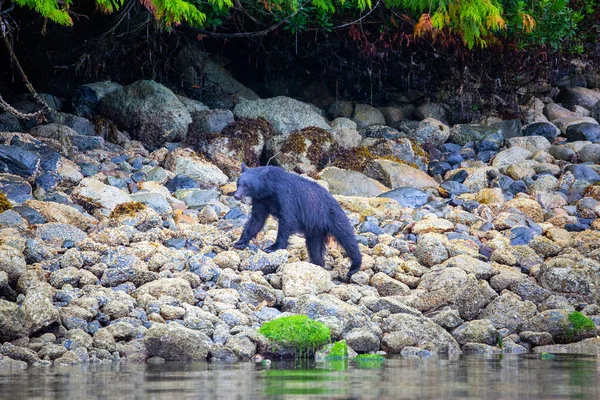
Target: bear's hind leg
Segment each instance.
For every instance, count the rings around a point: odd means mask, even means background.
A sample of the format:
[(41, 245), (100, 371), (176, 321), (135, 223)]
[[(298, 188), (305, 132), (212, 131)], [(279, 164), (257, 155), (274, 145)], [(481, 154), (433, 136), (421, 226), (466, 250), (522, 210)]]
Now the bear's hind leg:
[(310, 236), (306, 237), (306, 243), (311, 263), (324, 267), (325, 263), (324, 261), (325, 245), (325, 237), (320, 235), (316, 236)]

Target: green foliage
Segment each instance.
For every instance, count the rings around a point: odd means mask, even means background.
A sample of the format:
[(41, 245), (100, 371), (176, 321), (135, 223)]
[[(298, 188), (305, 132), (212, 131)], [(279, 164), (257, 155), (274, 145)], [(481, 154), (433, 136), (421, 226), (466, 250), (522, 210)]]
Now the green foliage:
[[(405, 19), (414, 23), (413, 37), (430, 39), (439, 44), (454, 43), (453, 38), (459, 37), (467, 48), (490, 46), (505, 39), (521, 48), (532, 47), (554, 52), (561, 51), (582, 52), (584, 43), (595, 43), (600, 35), (599, 12), (600, 0), (541, 0), (535, 1), (515, 0), (379, 0), (375, 3), (371, 0), (240, 0), (236, 3), (232, 0), (131, 0), (138, 1), (151, 12), (157, 21), (168, 27), (185, 23), (198, 28), (230, 28), (232, 9), (244, 14), (264, 28), (282, 22), (282, 29), (294, 35), (312, 29), (329, 31), (341, 25), (352, 25), (352, 21), (362, 20), (375, 7), (390, 9), (393, 13), (372, 13), (370, 22), (376, 22), (380, 28), (380, 33), (398, 33), (399, 29), (407, 30), (406, 23), (402, 28), (394, 17), (400, 15)], [(54, 23), (70, 26), (73, 22), (69, 13), (74, 0), (15, 0), (19, 6), (30, 8)], [(114, 13), (123, 7), (125, 0), (94, 0), (98, 9), (105, 13)], [(354, 41), (367, 40), (362, 27), (359, 35), (352, 36)]]
[(259, 332), (269, 339), (283, 346), (292, 348), (297, 356), (304, 356), (315, 351), (319, 347), (330, 341), (330, 330), (325, 324), (313, 320), (304, 315), (294, 315), (296, 316), (283, 317), (264, 323), (260, 328)]
[(71, 0), (64, 0), (63, 5), (58, 4), (57, 0), (16, 0), (16, 4), (22, 7), (27, 7), (35, 11), (44, 17), (60, 25), (71, 26), (73, 22), (67, 11), (72, 2)]

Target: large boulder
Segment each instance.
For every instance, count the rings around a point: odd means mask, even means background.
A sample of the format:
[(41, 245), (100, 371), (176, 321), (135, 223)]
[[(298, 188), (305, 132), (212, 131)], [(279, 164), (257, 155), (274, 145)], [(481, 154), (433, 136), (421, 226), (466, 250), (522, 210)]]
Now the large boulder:
[(580, 324), (582, 315), (576, 312), (570, 312), (566, 310), (556, 309), (552, 309), (540, 313), (525, 321), (520, 327), (520, 331), (547, 332), (551, 334), (556, 343), (572, 343), (580, 340), (597, 336), (595, 327), (592, 321), (588, 319), (589, 324)]
[(172, 361), (202, 361), (206, 360), (212, 340), (202, 332), (186, 328), (176, 323), (166, 324), (160, 324), (156, 323), (145, 332), (144, 342), (149, 357), (157, 356)]
[(538, 279), (541, 286), (564, 296), (569, 299), (574, 303), (584, 302), (600, 304), (600, 263), (588, 258), (577, 256), (567, 255), (569, 256), (560, 256), (549, 260), (542, 265), (539, 272)]
[(278, 133), (286, 135), (298, 130), (310, 127), (315, 127), (327, 130), (331, 128), (325, 118), (310, 105), (288, 97), (282, 96), (273, 98), (245, 101), (236, 105), (233, 111), (236, 117), (255, 118), (262, 117), (270, 122)]
[(589, 89), (582, 87), (577, 87), (571, 88), (564, 89), (560, 92), (559, 99), (565, 107), (572, 108), (576, 106), (580, 106), (585, 108), (590, 109), (600, 100), (600, 92), (595, 90)]
[(188, 127), (192, 120), (190, 114), (184, 105), (170, 89), (156, 82), (148, 80), (141, 80), (123, 88), (113, 91), (102, 98), (99, 105), (99, 109), (102, 114), (129, 130), (132, 138), (138, 140), (151, 149), (159, 147), (165, 142), (180, 141), (186, 137)]
[(537, 313), (537, 309), (534, 303), (530, 301), (522, 301), (520, 297), (510, 291), (506, 291), (497, 297), (479, 314), (479, 318), (490, 320), (494, 327), (498, 329), (505, 328), (512, 332), (517, 332), (519, 326), (532, 317)]
[(40, 282), (39, 284), (34, 285), (28, 289), (22, 307), (24, 313), (30, 325), (30, 332), (34, 333), (51, 325), (60, 321), (58, 309), (55, 307), (52, 301), (53, 297), (53, 288), (48, 284), (44, 282)]

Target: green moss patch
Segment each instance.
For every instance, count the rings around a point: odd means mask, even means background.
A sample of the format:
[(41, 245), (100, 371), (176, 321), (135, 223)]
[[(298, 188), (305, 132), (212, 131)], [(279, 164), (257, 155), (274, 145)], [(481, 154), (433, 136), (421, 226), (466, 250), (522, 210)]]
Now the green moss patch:
[(4, 193), (0, 191), (0, 213), (2, 213), (13, 208), (12, 204), (8, 199), (5, 193)]
[(294, 315), (296, 316), (283, 317), (264, 323), (260, 328), (259, 332), (269, 339), (276, 343), (292, 349), (296, 357), (306, 356), (314, 351), (321, 346), (329, 342), (331, 334), (329, 329), (325, 324), (313, 320), (303, 315)]
[(585, 331), (594, 331), (596, 328), (594, 323), (592, 320), (581, 313), (576, 311), (575, 311), (568, 314), (568, 319), (570, 325), (565, 328), (565, 333), (568, 338), (572, 338), (577, 335)]
[(377, 354), (359, 354), (354, 360), (357, 362), (383, 362), (385, 361), (385, 357), (381, 355)]
[(117, 218), (121, 216), (134, 216), (138, 212), (147, 208), (143, 203), (139, 202), (128, 202), (117, 205), (111, 213), (109, 218)]
[(348, 347), (345, 340), (340, 340), (342, 341), (335, 342), (329, 352), (326, 358), (328, 360), (338, 360), (347, 359), (348, 357)]

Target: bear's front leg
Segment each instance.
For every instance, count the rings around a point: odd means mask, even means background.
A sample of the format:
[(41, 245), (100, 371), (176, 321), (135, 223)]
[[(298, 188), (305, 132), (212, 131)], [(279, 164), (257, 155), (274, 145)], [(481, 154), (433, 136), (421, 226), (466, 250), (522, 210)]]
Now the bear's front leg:
[(239, 240), (234, 244), (234, 248), (238, 249), (242, 249), (248, 246), (250, 240), (252, 240), (260, 231), (264, 225), (269, 214), (266, 206), (259, 202), (253, 204), (250, 218), (246, 224), (244, 228), (243, 232)]
[(288, 245), (289, 238), (293, 231), (290, 227), (288, 222), (284, 219), (280, 217), (279, 222), (278, 232), (276, 240), (274, 244), (264, 249), (265, 253), (270, 253), (282, 249), (286, 249)]

